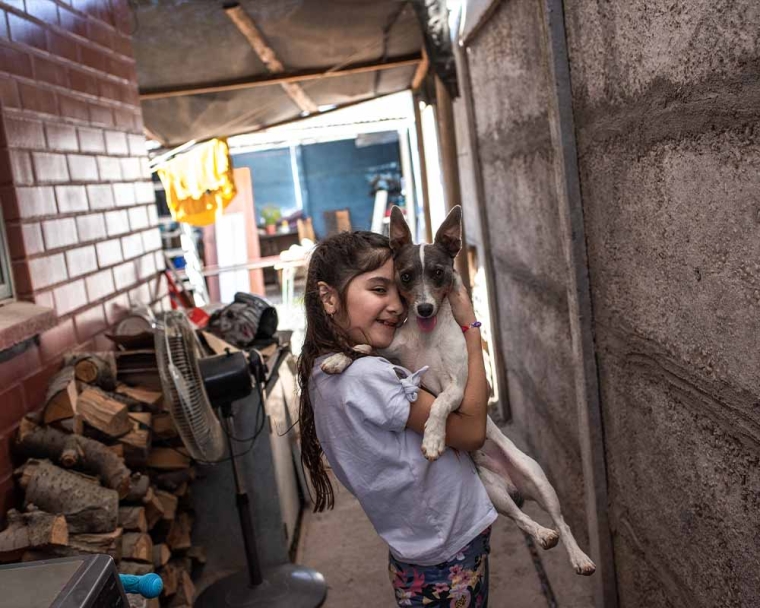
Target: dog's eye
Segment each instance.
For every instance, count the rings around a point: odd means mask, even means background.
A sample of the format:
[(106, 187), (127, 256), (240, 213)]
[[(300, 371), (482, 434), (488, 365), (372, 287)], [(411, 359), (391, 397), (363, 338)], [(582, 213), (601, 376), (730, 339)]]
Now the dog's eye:
[(438, 279), (442, 278), (444, 273), (443, 274), (443, 270), (439, 268), (435, 270), (434, 275), (435, 278)]
[(408, 283), (411, 279), (410, 274), (408, 273), (403, 273), (400, 275), (400, 279), (402, 283)]

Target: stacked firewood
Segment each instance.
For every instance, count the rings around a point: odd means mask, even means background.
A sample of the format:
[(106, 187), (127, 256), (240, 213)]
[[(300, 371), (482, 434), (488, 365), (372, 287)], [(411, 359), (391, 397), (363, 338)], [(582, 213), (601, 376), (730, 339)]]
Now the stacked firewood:
[[(106, 353), (76, 354), (65, 358), (63, 367), (50, 383), (44, 409), (21, 420), (14, 452), (24, 463), (16, 469), (16, 479), (24, 495), (23, 512), (9, 511), (7, 528), (0, 533), (0, 562), (24, 561), (91, 553), (107, 553), (113, 557), (121, 574), (159, 573), (165, 583), (160, 605), (182, 608), (192, 606), (195, 592), (192, 577), (206, 561), (202, 548), (192, 545), (193, 514), (190, 497), (195, 471), (164, 403), (153, 350), (124, 350)], [(158, 599), (144, 605), (158, 607)]]

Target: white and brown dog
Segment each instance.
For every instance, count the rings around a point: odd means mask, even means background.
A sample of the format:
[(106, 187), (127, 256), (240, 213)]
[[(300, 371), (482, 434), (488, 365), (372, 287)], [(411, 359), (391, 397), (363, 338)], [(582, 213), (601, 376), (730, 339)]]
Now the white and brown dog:
[[(445, 448), (445, 429), (447, 416), (459, 407), (463, 398), (468, 372), (467, 348), (461, 327), (455, 320), (446, 294), (459, 278), (454, 269), (454, 259), (461, 249), (461, 209), (458, 205), (449, 214), (439, 229), (433, 244), (413, 245), (411, 234), (399, 207), (392, 208), (390, 228), (390, 245), (393, 252), (397, 284), (409, 307), (409, 319), (397, 330), (392, 345), (378, 353), (413, 371), (427, 365), (429, 369), (424, 376), (424, 387), (436, 396), (424, 432), (422, 451), (429, 460), (436, 460)], [(471, 455), (490, 498), (498, 512), (511, 518), (545, 550), (555, 546), (561, 536), (572, 564), (577, 574), (592, 575), (596, 565), (579, 547), (562, 516), (557, 495), (538, 463), (522, 452), (506, 437), (489, 417), (487, 423), (486, 441), (483, 447)], [(544, 528), (520, 510), (524, 498), (535, 500), (551, 517), (557, 530)], [(352, 361), (345, 354), (335, 354), (322, 363), (322, 370), (328, 373), (341, 373)], [(369, 353), (368, 345), (358, 345), (356, 351)]]

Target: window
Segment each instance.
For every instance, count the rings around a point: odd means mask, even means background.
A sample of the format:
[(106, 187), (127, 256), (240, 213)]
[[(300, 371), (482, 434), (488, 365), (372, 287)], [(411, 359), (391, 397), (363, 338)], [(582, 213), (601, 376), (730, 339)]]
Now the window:
[(7, 242), (5, 231), (5, 225), (0, 214), (0, 301), (13, 297), (11, 273), (10, 258), (8, 251)]

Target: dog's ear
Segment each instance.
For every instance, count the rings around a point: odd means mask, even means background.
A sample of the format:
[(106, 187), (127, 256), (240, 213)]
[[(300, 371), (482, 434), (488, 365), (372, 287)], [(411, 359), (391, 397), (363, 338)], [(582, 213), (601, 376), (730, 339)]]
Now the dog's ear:
[(462, 217), (461, 206), (457, 205), (450, 212), (439, 228), (435, 237), (435, 244), (442, 246), (449, 254), (454, 259), (462, 247), (461, 233), (462, 235)]
[(412, 236), (409, 228), (402, 211), (399, 207), (394, 205), (391, 211), (390, 228), (389, 232), (390, 236), (390, 248), (395, 256), (402, 247), (412, 243)]

